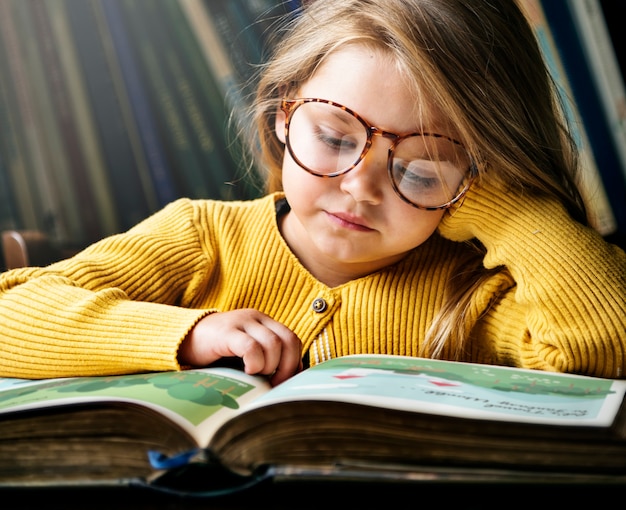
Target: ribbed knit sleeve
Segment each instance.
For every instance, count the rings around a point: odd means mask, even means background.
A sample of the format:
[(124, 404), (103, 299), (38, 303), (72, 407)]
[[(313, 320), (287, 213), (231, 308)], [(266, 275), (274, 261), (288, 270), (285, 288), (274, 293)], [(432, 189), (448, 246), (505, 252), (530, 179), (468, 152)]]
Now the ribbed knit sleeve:
[(487, 247), (485, 266), (506, 266), (508, 271), (494, 275), (476, 290), (464, 319), (471, 334), (467, 360), (606, 376), (623, 376), (625, 367), (626, 321), (626, 254), (605, 241), (594, 231), (572, 221), (558, 204), (533, 197), (517, 197), (477, 188), (471, 190), (462, 206), (445, 218), (436, 234), (397, 263), (332, 289), (326, 286), (305, 269), (280, 235), (276, 215), (277, 194), (244, 203), (179, 199), (125, 233), (103, 239), (72, 258), (44, 268), (17, 269), (0, 274), (0, 376), (41, 378), (46, 377), (113, 374), (180, 368), (176, 359), (178, 346), (198, 320), (211, 312), (253, 307), (285, 325), (299, 337), (313, 364), (329, 357), (361, 352), (418, 355), (429, 327), (445, 301), (450, 282), (469, 248), (461, 241), (475, 236)]
[(176, 357), (179, 344), (194, 324), (209, 311), (193, 307), (193, 295), (206, 277), (211, 258), (206, 246), (200, 246), (194, 209), (189, 201), (182, 200), (172, 204), (126, 233), (105, 239), (72, 258), (45, 268), (23, 268), (0, 274), (0, 376), (38, 378), (64, 376), (117, 374), (141, 371), (179, 369)]
[(453, 240), (463, 240), (473, 236), (479, 239), (488, 250), (484, 262), (486, 267), (506, 266), (515, 281), (514, 293), (504, 297), (491, 308), (480, 327), (482, 341), (490, 344), (501, 361), (526, 367), (623, 378), (626, 367), (626, 256), (621, 249), (604, 241), (596, 231), (572, 220), (561, 205), (551, 200), (530, 195), (523, 196), (498, 190), (477, 188), (468, 195), (463, 204), (442, 222), (439, 232)]

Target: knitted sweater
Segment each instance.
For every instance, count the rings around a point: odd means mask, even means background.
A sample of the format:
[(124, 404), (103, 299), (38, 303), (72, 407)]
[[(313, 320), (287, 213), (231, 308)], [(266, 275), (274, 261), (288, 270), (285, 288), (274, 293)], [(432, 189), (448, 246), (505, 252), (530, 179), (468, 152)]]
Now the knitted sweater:
[(443, 222), (438, 232), (395, 265), (332, 289), (316, 280), (297, 260), (278, 231), (275, 203), (280, 193), (256, 200), (237, 202), (178, 199), (127, 232), (101, 240), (70, 259), (42, 268), (20, 268), (0, 274), (0, 375), (33, 378), (75, 375), (119, 374), (141, 371), (181, 369), (176, 359), (178, 346), (197, 321), (210, 312), (250, 307), (262, 311), (293, 330), (303, 342), (303, 355), (308, 354), (312, 363), (351, 353), (387, 353), (399, 355), (417, 355), (429, 325), (444, 301), (447, 282), (467, 246), (459, 241), (477, 235), (488, 251), (485, 266), (507, 265), (509, 272), (495, 275), (475, 292), (466, 322), (472, 333), (466, 356), (471, 361), (618, 377), (625, 371), (626, 319), (626, 254), (605, 242), (593, 230), (572, 222), (559, 205), (506, 198), (493, 212), (491, 202), (475, 195)]

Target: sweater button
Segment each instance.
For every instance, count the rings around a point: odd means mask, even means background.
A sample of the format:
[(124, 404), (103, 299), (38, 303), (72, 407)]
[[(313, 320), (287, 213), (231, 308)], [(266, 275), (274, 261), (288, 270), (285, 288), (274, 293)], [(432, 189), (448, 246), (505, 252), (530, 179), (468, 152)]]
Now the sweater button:
[(316, 313), (323, 313), (328, 307), (327, 302), (322, 298), (317, 298), (313, 301), (312, 308)]

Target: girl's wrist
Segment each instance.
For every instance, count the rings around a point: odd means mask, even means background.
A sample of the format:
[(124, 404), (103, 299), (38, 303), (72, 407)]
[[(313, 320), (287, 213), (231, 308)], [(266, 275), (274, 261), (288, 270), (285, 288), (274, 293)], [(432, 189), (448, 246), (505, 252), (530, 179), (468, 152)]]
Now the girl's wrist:
[(568, 238), (575, 238), (579, 236), (577, 232), (582, 226), (578, 225), (571, 219), (563, 206), (555, 200), (546, 197), (542, 197), (531, 191), (525, 193), (515, 190), (506, 190), (495, 186), (477, 187), (469, 191), (462, 203), (452, 208), (443, 218), (438, 230), (441, 235), (451, 240), (461, 242), (476, 238), (484, 245), (490, 256), (497, 258), (497, 264), (515, 263), (511, 258), (522, 249), (525, 253), (536, 252), (539, 259), (543, 250), (550, 244), (562, 244)]

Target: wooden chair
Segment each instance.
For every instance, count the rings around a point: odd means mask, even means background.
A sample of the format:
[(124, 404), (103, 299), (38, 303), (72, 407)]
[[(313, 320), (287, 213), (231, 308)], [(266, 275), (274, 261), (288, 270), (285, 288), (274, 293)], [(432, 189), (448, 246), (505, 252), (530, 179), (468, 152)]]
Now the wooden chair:
[(61, 259), (63, 255), (59, 249), (53, 244), (45, 233), (38, 230), (7, 230), (2, 232), (1, 238), (2, 244), (2, 251), (4, 259), (4, 265), (7, 270), (10, 269), (29, 266), (44, 266)]

